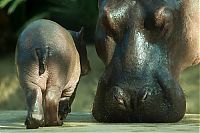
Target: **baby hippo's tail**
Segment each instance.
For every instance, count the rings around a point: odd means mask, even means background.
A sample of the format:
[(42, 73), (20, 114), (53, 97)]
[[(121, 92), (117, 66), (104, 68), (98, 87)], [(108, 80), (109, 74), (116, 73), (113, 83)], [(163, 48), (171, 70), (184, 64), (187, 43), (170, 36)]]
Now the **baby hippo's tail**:
[(47, 62), (47, 60), (49, 53), (49, 47), (44, 48), (46, 49), (42, 48), (37, 48), (35, 49), (39, 62), (39, 76), (43, 74), (45, 71), (46, 66)]

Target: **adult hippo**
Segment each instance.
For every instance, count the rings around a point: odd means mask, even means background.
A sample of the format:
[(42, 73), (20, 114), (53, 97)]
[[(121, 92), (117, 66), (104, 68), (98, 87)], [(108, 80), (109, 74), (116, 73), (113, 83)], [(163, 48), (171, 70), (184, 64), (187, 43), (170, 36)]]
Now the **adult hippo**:
[(190, 66), (200, 62), (199, 38), (199, 5), (198, 0), (99, 0), (99, 17), (96, 32), (96, 49), (99, 56), (103, 61), (106, 67), (104, 72), (99, 82), (93, 106), (92, 114), (97, 121), (104, 122), (176, 122), (182, 119), (185, 113), (186, 107), (186, 103), (184, 93), (178, 82), (178, 79), (181, 71)]
[(25, 93), (28, 111), (26, 120), (25, 122), (26, 128), (37, 128), (41, 126), (59, 126), (63, 124), (63, 121), (67, 115), (71, 110), (71, 105), (75, 97), (76, 91), (77, 86), (81, 75), (86, 75), (90, 70), (90, 65), (87, 56), (86, 45), (83, 45), (83, 38), (82, 29), (80, 32), (68, 31), (62, 27), (58, 24), (50, 20), (40, 19), (29, 24), (24, 30), (19, 37), (16, 49), (16, 62), (17, 72), (20, 84), (23, 89)]

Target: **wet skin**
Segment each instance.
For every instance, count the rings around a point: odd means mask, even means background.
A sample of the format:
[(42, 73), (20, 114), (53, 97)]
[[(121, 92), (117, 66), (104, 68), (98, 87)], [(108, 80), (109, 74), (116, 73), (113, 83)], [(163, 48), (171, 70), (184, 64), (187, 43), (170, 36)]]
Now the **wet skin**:
[(81, 30), (80, 32), (68, 31), (56, 23), (50, 20), (40, 19), (29, 24), (20, 35), (16, 49), (16, 62), (17, 72), (20, 84), (25, 93), (28, 111), (25, 123), (27, 129), (33, 128), (37, 128), (43, 126), (61, 126), (68, 113), (71, 112), (71, 105), (75, 97), (77, 86), (81, 75), (86, 75), (90, 70), (90, 65), (87, 56), (86, 45), (82, 43), (83, 35)]
[[(194, 43), (190, 45), (190, 41), (186, 46), (184, 38), (187, 38), (185, 28), (185, 20), (184, 16), (186, 11), (187, 0), (183, 1), (169, 0), (153, 0), (149, 1), (141, 0), (99, 0), (99, 17), (96, 32), (96, 47), (97, 53), (106, 66), (105, 70), (99, 82), (93, 106), (92, 114), (97, 121), (104, 122), (176, 122), (182, 119), (185, 113), (186, 105), (185, 97), (183, 91), (178, 82), (178, 77), (181, 71), (187, 67), (199, 63), (199, 51), (189, 48), (192, 47), (197, 47), (198, 45)], [(194, 42), (195, 39), (190, 40)]]

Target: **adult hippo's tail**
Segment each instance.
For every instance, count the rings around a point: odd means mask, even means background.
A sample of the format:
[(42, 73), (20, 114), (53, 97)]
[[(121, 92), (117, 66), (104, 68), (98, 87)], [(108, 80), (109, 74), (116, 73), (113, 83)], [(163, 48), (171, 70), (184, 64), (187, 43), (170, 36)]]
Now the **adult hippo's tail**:
[(39, 75), (42, 75), (45, 71), (47, 60), (49, 53), (49, 47), (44, 48), (46, 49), (36, 48), (35, 50), (38, 58), (39, 64)]

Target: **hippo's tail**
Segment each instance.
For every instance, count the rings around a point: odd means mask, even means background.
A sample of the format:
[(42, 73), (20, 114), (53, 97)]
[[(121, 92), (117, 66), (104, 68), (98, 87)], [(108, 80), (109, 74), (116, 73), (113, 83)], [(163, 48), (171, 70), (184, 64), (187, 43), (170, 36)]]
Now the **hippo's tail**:
[(45, 71), (47, 60), (49, 53), (49, 47), (44, 48), (46, 49), (40, 48), (36, 48), (35, 50), (38, 57), (39, 63), (39, 76), (43, 74)]

